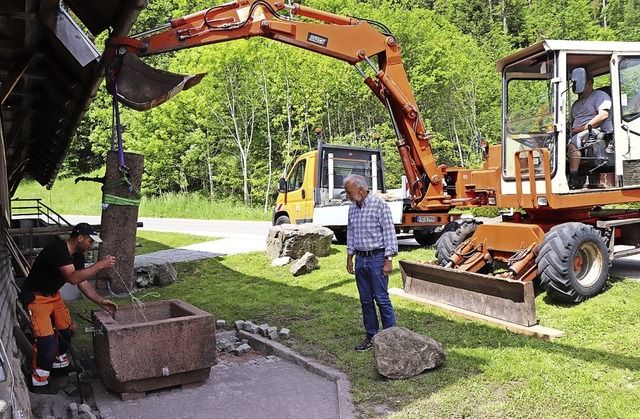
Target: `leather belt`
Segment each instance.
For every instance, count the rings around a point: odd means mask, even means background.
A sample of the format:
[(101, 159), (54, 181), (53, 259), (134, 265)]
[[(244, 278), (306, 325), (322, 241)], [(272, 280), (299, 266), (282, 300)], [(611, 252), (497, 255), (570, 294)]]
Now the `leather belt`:
[(378, 249), (368, 250), (364, 251), (360, 250), (356, 250), (356, 255), (363, 256), (370, 256), (384, 252), (385, 249), (384, 248), (380, 248)]

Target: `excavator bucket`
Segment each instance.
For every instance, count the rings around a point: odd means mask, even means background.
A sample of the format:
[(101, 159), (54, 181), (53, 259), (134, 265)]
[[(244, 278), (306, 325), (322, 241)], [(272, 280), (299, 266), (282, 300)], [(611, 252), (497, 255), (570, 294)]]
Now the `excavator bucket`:
[(206, 74), (202, 73), (193, 76), (177, 74), (153, 68), (144, 63), (136, 54), (128, 53), (120, 58), (120, 68), (116, 70), (115, 87), (113, 81), (107, 80), (107, 89), (112, 95), (116, 86), (117, 88), (118, 100), (127, 106), (139, 111), (149, 110), (165, 102), (180, 92), (188, 89), (199, 83)]
[(400, 265), (405, 293), (487, 316), (527, 327), (537, 325), (534, 300), (535, 296), (532, 282), (515, 281), (427, 264), (401, 260)]

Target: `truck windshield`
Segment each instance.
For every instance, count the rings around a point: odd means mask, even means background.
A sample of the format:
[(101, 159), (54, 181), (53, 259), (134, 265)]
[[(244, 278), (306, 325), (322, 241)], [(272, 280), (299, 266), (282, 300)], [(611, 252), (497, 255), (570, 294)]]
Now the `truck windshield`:
[[(523, 175), (528, 175), (528, 171), (525, 154), (517, 152), (539, 148), (548, 148), (552, 155), (555, 137), (552, 86), (544, 74), (536, 73), (533, 78), (514, 78), (508, 81), (507, 85), (505, 115), (504, 119), (503, 162), (504, 178), (515, 178), (516, 159), (519, 159)], [(533, 152), (536, 174), (541, 174), (543, 170), (540, 152)]]

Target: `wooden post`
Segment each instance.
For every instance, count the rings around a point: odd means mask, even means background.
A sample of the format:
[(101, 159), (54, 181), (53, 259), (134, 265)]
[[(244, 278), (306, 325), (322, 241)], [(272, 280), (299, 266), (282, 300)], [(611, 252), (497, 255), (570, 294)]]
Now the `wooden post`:
[[(97, 276), (96, 288), (102, 291), (108, 290), (109, 281), (113, 293), (124, 293), (134, 288), (134, 263), (138, 212), (139, 206), (130, 204), (126, 205), (108, 204), (103, 204), (100, 236), (103, 240), (99, 248), (99, 260), (108, 255), (116, 256), (117, 261), (114, 268), (100, 271)], [(123, 183), (113, 186), (108, 186), (124, 177), (119, 169), (118, 152), (110, 151), (107, 157), (107, 163), (103, 193), (103, 203), (105, 195), (132, 200), (139, 199), (130, 189), (128, 185)], [(125, 153), (124, 163), (128, 170), (128, 180), (136, 191), (140, 190), (143, 168), (143, 156), (138, 154)]]

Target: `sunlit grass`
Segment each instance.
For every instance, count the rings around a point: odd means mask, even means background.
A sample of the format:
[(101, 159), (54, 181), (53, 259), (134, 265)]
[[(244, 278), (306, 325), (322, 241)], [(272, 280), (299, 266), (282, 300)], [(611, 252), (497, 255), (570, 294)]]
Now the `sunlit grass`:
[[(141, 217), (235, 220), (270, 220), (271, 211), (264, 212), (263, 208), (245, 207), (240, 203), (227, 200), (221, 200), (212, 202), (204, 196), (196, 194), (185, 194), (167, 193), (160, 197), (143, 197), (140, 204), (139, 213)], [(60, 214), (87, 215), (101, 215), (102, 209), (102, 197), (101, 184), (83, 181), (76, 183), (74, 178), (62, 178), (56, 180), (52, 189), (47, 190), (35, 181), (22, 181), (13, 198), (31, 199), (40, 198), (42, 202)], [(100, 176), (105, 173), (103, 169), (87, 175), (87, 177)]]
[(136, 248), (136, 255), (146, 254), (158, 251), (186, 246), (193, 244), (214, 240), (215, 238), (178, 233), (156, 232), (154, 231), (138, 230), (136, 234), (136, 242), (141, 245)]
[[(296, 351), (339, 369), (348, 375), (354, 402), (361, 417), (387, 417), (380, 412), (391, 411), (394, 418), (638, 418), (637, 408), (640, 397), (640, 342), (637, 331), (640, 324), (640, 282), (628, 280), (612, 282), (606, 292), (578, 306), (557, 305), (547, 300), (543, 292), (535, 300), (541, 325), (565, 330), (566, 335), (552, 342), (527, 337), (496, 327), (456, 317), (443, 311), (392, 296), (399, 325), (436, 339), (443, 344), (447, 354), (447, 365), (408, 380), (391, 380), (381, 377), (375, 369), (372, 352), (358, 354), (352, 348), (363, 336), (360, 307), (353, 277), (345, 272), (345, 247), (335, 245), (331, 255), (320, 259), (320, 268), (307, 275), (293, 278), (287, 267), (271, 267), (269, 259), (261, 252), (178, 264), (179, 282), (158, 290), (160, 297), (146, 296), (143, 300), (179, 298), (210, 312), (230, 324), (239, 319), (290, 328), (292, 337), (285, 343)], [(398, 259), (423, 260), (434, 257), (431, 249), (402, 250)], [(402, 287), (401, 278), (397, 266), (390, 278), (390, 287)], [(73, 302), (73, 309), (93, 307), (89, 302)], [(83, 344), (90, 346), (90, 338), (82, 337)], [(118, 304), (129, 304), (128, 299), (121, 299)]]

